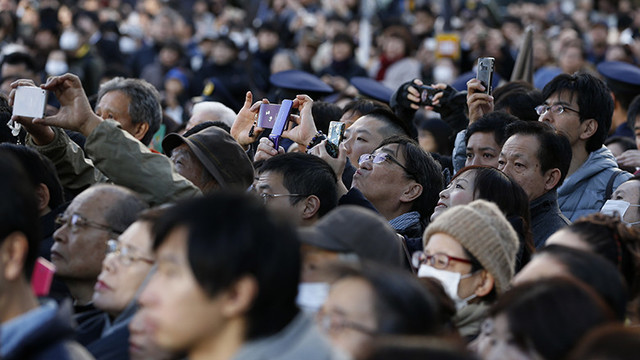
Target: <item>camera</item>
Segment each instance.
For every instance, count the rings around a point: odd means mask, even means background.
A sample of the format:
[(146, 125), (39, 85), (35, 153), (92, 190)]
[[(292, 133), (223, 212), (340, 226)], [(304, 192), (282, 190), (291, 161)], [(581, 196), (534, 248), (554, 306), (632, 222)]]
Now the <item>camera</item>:
[(38, 87), (28, 86), (21, 86), (16, 89), (14, 100), (12, 115), (33, 118), (43, 118), (47, 101), (47, 91)]
[(441, 89), (437, 89), (426, 85), (421, 85), (418, 89), (420, 93), (420, 105), (423, 106), (432, 106), (433, 98), (436, 94), (442, 92), (442, 90)]

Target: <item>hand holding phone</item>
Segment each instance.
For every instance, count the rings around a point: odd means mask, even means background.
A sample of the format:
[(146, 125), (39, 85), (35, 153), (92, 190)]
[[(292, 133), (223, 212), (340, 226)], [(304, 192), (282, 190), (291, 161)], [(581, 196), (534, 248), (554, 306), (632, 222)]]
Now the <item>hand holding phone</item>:
[(21, 86), (16, 89), (13, 105), (13, 116), (19, 116), (31, 118), (43, 118), (47, 101), (47, 91), (38, 87), (28, 86)]
[(482, 85), (486, 88), (485, 93), (491, 95), (492, 91), (494, 68), (495, 62), (495, 58), (491, 57), (483, 57), (478, 59), (477, 75), (476, 78), (481, 81)]
[(331, 121), (329, 125), (329, 130), (325, 147), (329, 155), (334, 158), (338, 158), (338, 145), (342, 142), (345, 128), (345, 123), (337, 121)]
[(287, 127), (289, 120), (289, 116), (291, 113), (293, 103), (292, 100), (283, 100), (279, 110), (269, 138), (274, 144), (274, 148), (277, 149), (279, 148), (279, 142), (283, 132)]

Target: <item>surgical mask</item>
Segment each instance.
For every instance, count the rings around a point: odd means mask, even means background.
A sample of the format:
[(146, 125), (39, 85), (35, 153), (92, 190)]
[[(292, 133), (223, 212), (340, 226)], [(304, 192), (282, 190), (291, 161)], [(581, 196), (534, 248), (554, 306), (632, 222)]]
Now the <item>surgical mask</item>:
[(313, 314), (319, 311), (328, 296), (330, 288), (330, 284), (322, 282), (306, 283), (299, 283), (298, 290), (298, 294), (296, 299), (296, 303), (304, 312)]
[(119, 47), (120, 51), (124, 54), (131, 54), (137, 50), (138, 45), (136, 41), (130, 37), (126, 36), (122, 36), (119, 40)]
[(640, 207), (640, 205), (632, 205), (628, 202), (623, 200), (607, 200), (601, 209), (600, 212), (606, 215), (613, 216), (619, 215), (621, 222), (622, 222), (628, 225), (634, 225), (640, 223), (640, 221), (631, 223), (625, 222), (623, 219), (625, 214), (629, 207)]
[(57, 60), (48, 60), (45, 66), (45, 70), (48, 75), (58, 76), (68, 72), (68, 66), (66, 62), (65, 61)]
[(474, 273), (465, 274), (465, 275), (455, 272), (437, 269), (431, 266), (422, 263), (418, 271), (418, 277), (431, 277), (440, 281), (443, 286), (446, 293), (454, 301), (457, 311), (459, 311), (468, 305), (468, 302), (478, 296), (474, 294), (468, 297), (463, 299), (458, 296), (458, 287), (461, 280), (473, 276)]
[(80, 38), (78, 32), (68, 31), (64, 31), (60, 37), (59, 44), (61, 49), (67, 51), (73, 51), (79, 48), (80, 42)]
[(455, 76), (454, 71), (450, 66), (446, 65), (436, 65), (433, 70), (434, 82), (439, 83), (451, 83), (455, 80)]

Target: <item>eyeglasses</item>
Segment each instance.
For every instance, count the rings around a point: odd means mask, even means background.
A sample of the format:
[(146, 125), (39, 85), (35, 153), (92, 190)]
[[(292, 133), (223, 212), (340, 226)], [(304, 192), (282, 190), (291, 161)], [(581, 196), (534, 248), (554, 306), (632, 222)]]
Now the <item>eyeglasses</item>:
[(388, 153), (382, 152), (375, 154), (362, 154), (358, 160), (359, 166), (366, 161), (372, 161), (373, 164), (379, 164), (384, 162), (388, 160), (394, 163), (402, 168), (406, 173), (412, 177), (414, 177), (412, 173), (394, 157)]
[(281, 197), (301, 197), (306, 196), (308, 195), (298, 194), (276, 194), (262, 193), (258, 195), (263, 199), (263, 200), (265, 204), (271, 199)]
[(123, 266), (128, 266), (135, 261), (142, 261), (152, 265), (156, 262), (154, 260), (139, 256), (134, 255), (130, 253), (132, 251), (127, 247), (122, 245), (118, 240), (111, 239), (107, 241), (107, 248), (106, 255), (114, 254)]
[(572, 111), (578, 114), (580, 114), (578, 110), (573, 109), (567, 106), (561, 105), (560, 104), (548, 105), (543, 104), (543, 105), (536, 106), (535, 109), (536, 113), (540, 116), (546, 114), (549, 110), (554, 114), (558, 115), (563, 113), (566, 110)]
[(55, 223), (58, 227), (62, 227), (65, 224), (70, 227), (73, 232), (77, 232), (79, 228), (84, 227), (90, 227), (110, 232), (118, 235), (123, 232), (114, 229), (108, 226), (104, 225), (88, 220), (80, 215), (75, 213), (68, 217), (64, 216), (64, 214), (60, 214), (55, 218)]
[(411, 261), (414, 268), (419, 268), (421, 264), (426, 264), (431, 266), (437, 269), (444, 269), (448, 266), (451, 261), (456, 261), (464, 263), (473, 264), (470, 260), (454, 257), (447, 255), (443, 253), (438, 253), (430, 255), (423, 253), (425, 252), (418, 251), (413, 253)]
[(319, 327), (326, 333), (330, 332), (339, 333), (347, 329), (352, 329), (365, 334), (372, 336), (376, 335), (377, 331), (369, 328), (363, 325), (345, 319), (344, 315), (338, 314), (325, 313), (324, 311), (320, 310), (316, 315), (316, 321)]

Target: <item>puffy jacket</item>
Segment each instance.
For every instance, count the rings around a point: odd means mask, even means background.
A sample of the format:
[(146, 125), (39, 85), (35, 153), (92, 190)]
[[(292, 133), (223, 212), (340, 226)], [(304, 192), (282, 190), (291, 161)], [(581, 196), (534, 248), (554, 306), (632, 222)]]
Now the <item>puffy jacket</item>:
[(632, 177), (632, 174), (619, 169), (613, 155), (605, 146), (591, 153), (583, 165), (575, 172), (566, 178), (563, 184), (558, 189), (558, 204), (563, 214), (573, 222), (579, 218), (589, 214), (598, 212), (604, 204), (606, 200), (606, 193), (609, 182), (613, 179), (611, 190), (613, 192), (622, 183)]

